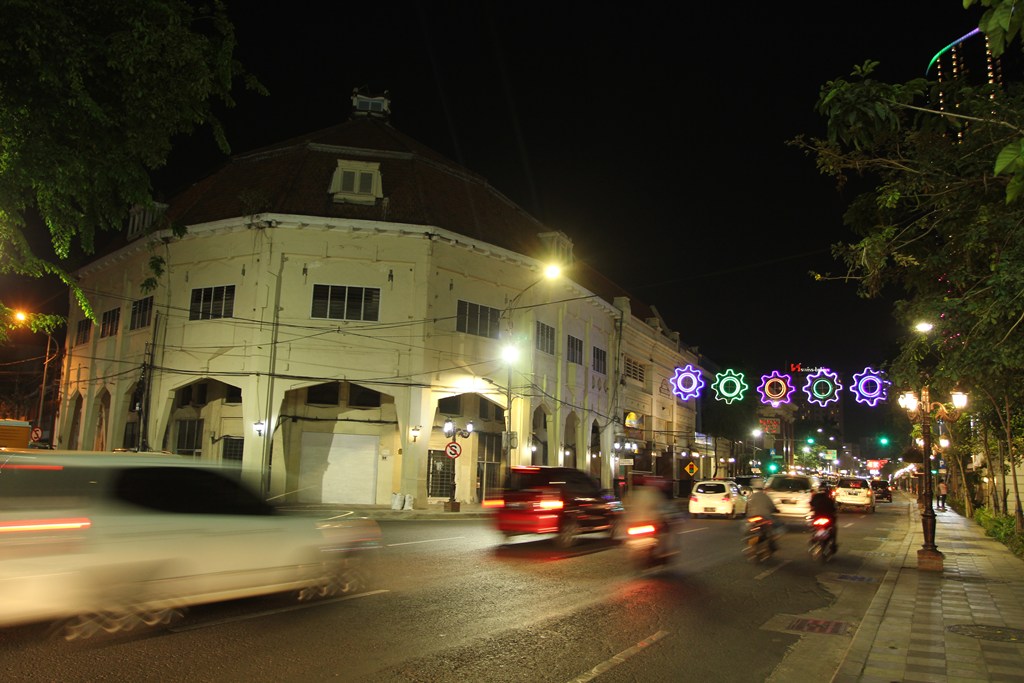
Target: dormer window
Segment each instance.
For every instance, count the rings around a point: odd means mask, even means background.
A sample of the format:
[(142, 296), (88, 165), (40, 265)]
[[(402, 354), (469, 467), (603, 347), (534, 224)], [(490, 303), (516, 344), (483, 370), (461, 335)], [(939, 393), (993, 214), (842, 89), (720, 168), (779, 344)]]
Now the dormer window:
[(364, 162), (339, 159), (337, 167), (332, 177), (329, 191), (333, 196), (334, 202), (341, 202), (365, 204), (373, 204), (383, 196), (380, 170), (378, 162)]

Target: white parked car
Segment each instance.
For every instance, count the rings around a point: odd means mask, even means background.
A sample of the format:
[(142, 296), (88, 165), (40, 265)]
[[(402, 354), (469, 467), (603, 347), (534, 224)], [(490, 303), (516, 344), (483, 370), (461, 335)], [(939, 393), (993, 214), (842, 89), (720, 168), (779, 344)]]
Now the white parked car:
[(729, 518), (737, 518), (746, 513), (747, 502), (736, 483), (731, 480), (707, 480), (694, 483), (689, 501), (689, 512), (695, 518), (714, 515)]
[(240, 482), (235, 470), (180, 456), (156, 456), (129, 454), (7, 450), (0, 452), (0, 626), (58, 621), (67, 640), (164, 622), (190, 605), (292, 591), (301, 599), (353, 591), (362, 584), (361, 561), (380, 542), (380, 528), (368, 518), (326, 522), (281, 513)]

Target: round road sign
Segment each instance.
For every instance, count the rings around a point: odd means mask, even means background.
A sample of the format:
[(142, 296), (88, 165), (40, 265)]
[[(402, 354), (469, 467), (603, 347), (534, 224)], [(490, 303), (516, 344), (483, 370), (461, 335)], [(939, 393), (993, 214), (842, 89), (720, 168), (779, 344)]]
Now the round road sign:
[(457, 458), (461, 455), (462, 449), (461, 445), (454, 441), (446, 444), (445, 448), (445, 452), (448, 457), (453, 459)]
[(31, 432), (31, 440), (38, 441), (42, 439), (42, 430), (38, 427), (34, 427)]

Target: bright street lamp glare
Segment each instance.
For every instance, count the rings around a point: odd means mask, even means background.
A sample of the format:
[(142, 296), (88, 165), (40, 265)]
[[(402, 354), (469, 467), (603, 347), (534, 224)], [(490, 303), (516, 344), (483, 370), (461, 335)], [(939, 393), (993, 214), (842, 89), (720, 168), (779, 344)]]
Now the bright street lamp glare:
[(919, 332), (924, 333), (930, 332), (933, 328), (933, 324), (929, 322), (920, 322), (915, 325), (915, 329)]
[(554, 279), (560, 276), (561, 272), (561, 267), (556, 264), (550, 264), (545, 267), (544, 272), (544, 276), (548, 279)]
[(519, 351), (517, 347), (513, 345), (503, 347), (502, 352), (502, 358), (507, 363), (513, 363), (518, 360), (519, 355)]
[(20, 322), (24, 322), (27, 318), (26, 314), (22, 311), (16, 311), (14, 314), (14, 318)]

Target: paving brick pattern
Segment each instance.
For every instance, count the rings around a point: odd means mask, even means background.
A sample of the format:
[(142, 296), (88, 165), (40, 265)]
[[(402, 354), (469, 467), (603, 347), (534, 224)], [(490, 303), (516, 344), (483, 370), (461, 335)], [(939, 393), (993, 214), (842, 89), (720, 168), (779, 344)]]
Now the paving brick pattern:
[(1024, 681), (1024, 563), (1001, 544), (985, 535), (982, 527), (951, 510), (937, 511), (936, 544), (944, 556), (942, 571), (922, 571), (917, 567), (917, 552), (924, 542), (917, 506), (911, 506), (911, 530), (894, 558), (832, 683), (956, 683)]

